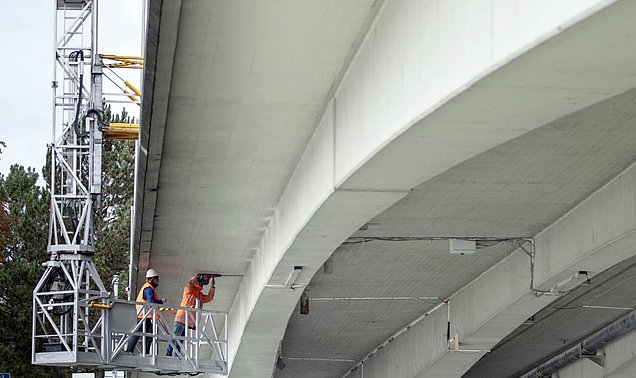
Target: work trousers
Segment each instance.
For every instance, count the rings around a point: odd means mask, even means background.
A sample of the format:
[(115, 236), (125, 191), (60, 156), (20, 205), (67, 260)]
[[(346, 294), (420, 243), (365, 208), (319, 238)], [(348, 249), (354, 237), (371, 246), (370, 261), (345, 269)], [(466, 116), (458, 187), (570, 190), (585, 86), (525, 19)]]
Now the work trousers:
[[(144, 322), (139, 323), (134, 332), (143, 332), (147, 334), (152, 334), (153, 330), (153, 320), (147, 317)], [(136, 345), (138, 341), (141, 336), (134, 335), (129, 338), (128, 343), (126, 348), (126, 352), (134, 352)], [(151, 348), (153, 340), (151, 336), (144, 336), (145, 344), (145, 353), (149, 355)], [(145, 329), (143, 328), (145, 323)]]
[[(166, 356), (172, 356), (173, 352), (173, 346), (174, 344), (174, 349), (178, 352), (180, 352), (181, 348), (182, 341), (180, 340), (172, 339), (169, 344), (167, 351)], [(181, 337), (185, 335), (185, 325), (179, 322), (175, 322), (175, 327), (174, 332), (175, 336)]]

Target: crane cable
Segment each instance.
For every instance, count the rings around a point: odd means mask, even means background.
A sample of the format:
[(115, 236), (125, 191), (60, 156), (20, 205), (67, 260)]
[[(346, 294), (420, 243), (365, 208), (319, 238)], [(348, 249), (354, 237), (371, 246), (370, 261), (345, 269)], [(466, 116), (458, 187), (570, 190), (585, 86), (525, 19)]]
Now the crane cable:
[[(83, 85), (83, 79), (84, 75), (83, 71), (83, 67), (80, 67), (79, 78), (79, 89), (77, 99), (76, 107), (75, 118), (73, 122), (73, 127), (75, 132), (78, 137), (83, 138), (88, 137), (88, 132), (81, 132), (79, 125), (79, 119), (82, 99)], [(78, 62), (78, 58), (80, 62), (84, 62), (84, 55), (83, 50), (79, 50), (69, 53), (69, 60), (74, 62)]]

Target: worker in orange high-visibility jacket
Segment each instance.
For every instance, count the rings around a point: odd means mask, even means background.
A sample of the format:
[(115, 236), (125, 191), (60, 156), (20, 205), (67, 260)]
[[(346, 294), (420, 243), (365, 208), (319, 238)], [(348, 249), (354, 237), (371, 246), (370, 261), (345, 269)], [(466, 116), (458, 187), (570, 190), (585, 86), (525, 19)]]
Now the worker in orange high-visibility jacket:
[[(149, 269), (146, 274), (146, 282), (140, 290), (136, 299), (136, 302), (156, 303), (162, 304), (166, 302), (166, 298), (160, 299), (156, 290), (159, 284), (159, 273), (153, 269)], [(137, 311), (137, 317), (139, 323), (134, 332), (143, 332), (149, 334), (153, 332), (153, 318), (158, 318), (158, 314), (154, 316), (150, 313), (150, 309), (141, 305), (136, 305)], [(133, 352), (140, 337), (141, 336), (133, 335), (129, 339), (126, 349), (126, 352)], [(150, 336), (144, 336), (145, 348), (146, 354), (150, 353), (153, 338)], [(143, 322), (139, 322), (142, 318), (146, 318)]]
[[(213, 277), (207, 294), (203, 294), (203, 286), (207, 283), (202, 275), (192, 277), (188, 283), (184, 287), (182, 299), (180, 307), (202, 308), (204, 303), (212, 302), (215, 294), (215, 282)], [(179, 309), (176, 314), (175, 321), (175, 328), (174, 330), (175, 336), (185, 336), (186, 323), (189, 329), (196, 329), (196, 311), (188, 311), (183, 309)], [(173, 352), (173, 347), (178, 352), (180, 351), (182, 342), (178, 340), (172, 340), (169, 344), (166, 355), (171, 356)]]

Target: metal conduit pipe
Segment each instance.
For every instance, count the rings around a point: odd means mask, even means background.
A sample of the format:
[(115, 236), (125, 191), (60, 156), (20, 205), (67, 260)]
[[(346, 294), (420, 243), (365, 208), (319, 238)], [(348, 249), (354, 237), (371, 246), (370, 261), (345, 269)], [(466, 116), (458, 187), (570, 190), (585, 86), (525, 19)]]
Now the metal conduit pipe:
[(408, 297), (399, 297), (396, 296), (392, 297), (310, 297), (309, 300), (313, 302), (345, 301), (407, 301), (411, 300), (416, 301), (437, 301), (442, 302), (441, 298), (434, 296)]
[(605, 344), (612, 341), (636, 328), (636, 311), (633, 311), (582, 340), (581, 342), (571, 348), (548, 360), (529, 372), (519, 378), (540, 378), (551, 377), (552, 373), (587, 354), (594, 354)]

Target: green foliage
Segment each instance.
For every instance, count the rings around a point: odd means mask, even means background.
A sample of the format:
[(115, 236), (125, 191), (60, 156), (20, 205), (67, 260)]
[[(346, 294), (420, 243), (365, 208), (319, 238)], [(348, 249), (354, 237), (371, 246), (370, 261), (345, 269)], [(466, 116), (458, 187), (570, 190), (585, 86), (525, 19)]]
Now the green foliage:
[(134, 117), (130, 117), (124, 106), (120, 114), (112, 115), (112, 110), (110, 105), (104, 103), (104, 121), (108, 123), (112, 122), (113, 123), (135, 123)]
[[(0, 176), (0, 372), (11, 372), (14, 377), (68, 377), (73, 369), (44, 367), (31, 364), (32, 292), (44, 270), (42, 263), (48, 259), (46, 251), (48, 232), (50, 195), (48, 191), (37, 186), (38, 174), (32, 169), (14, 165), (6, 177)], [(120, 274), (120, 288), (127, 286), (130, 237), (130, 210), (132, 205), (134, 173), (134, 141), (105, 140), (103, 144), (102, 165), (102, 205), (95, 215), (96, 252), (94, 258), (95, 264), (105, 285), (110, 289), (112, 274)], [(45, 183), (50, 186), (51, 157), (49, 152), (42, 172)], [(114, 122), (133, 122), (125, 111), (112, 117)], [(111, 118), (110, 107), (105, 112), (106, 122)], [(5, 144), (0, 141), (0, 155)]]
[(31, 168), (26, 169), (18, 165), (13, 165), (7, 177), (0, 177), (0, 200), (4, 214), (8, 222), (1, 225), (10, 236), (1, 242), (2, 257), (0, 268), (0, 371), (10, 372), (17, 377), (70, 377), (69, 369), (58, 369), (30, 365), (31, 344), (32, 292), (43, 271), (42, 263), (47, 259), (46, 251), (48, 227), (48, 193), (36, 185), (38, 174)]
[[(94, 261), (102, 279), (107, 288), (111, 289), (112, 276), (116, 274), (120, 276), (120, 289), (127, 286), (129, 259), (131, 218), (130, 213), (133, 202), (134, 168), (134, 154), (135, 142), (127, 140), (105, 140), (102, 149), (102, 206), (95, 221), (96, 251)], [(110, 106), (106, 106), (104, 113), (106, 122), (133, 123), (124, 108), (120, 114), (112, 116)]]
[(2, 178), (0, 190), (0, 198), (2, 198), (6, 213), (13, 223), (9, 242), (3, 246), (3, 252), (5, 259), (25, 259), (31, 261), (42, 261), (46, 259), (46, 246), (48, 227), (48, 193), (36, 185), (38, 174), (31, 168), (27, 168), (17, 165), (12, 165), (7, 179)]

